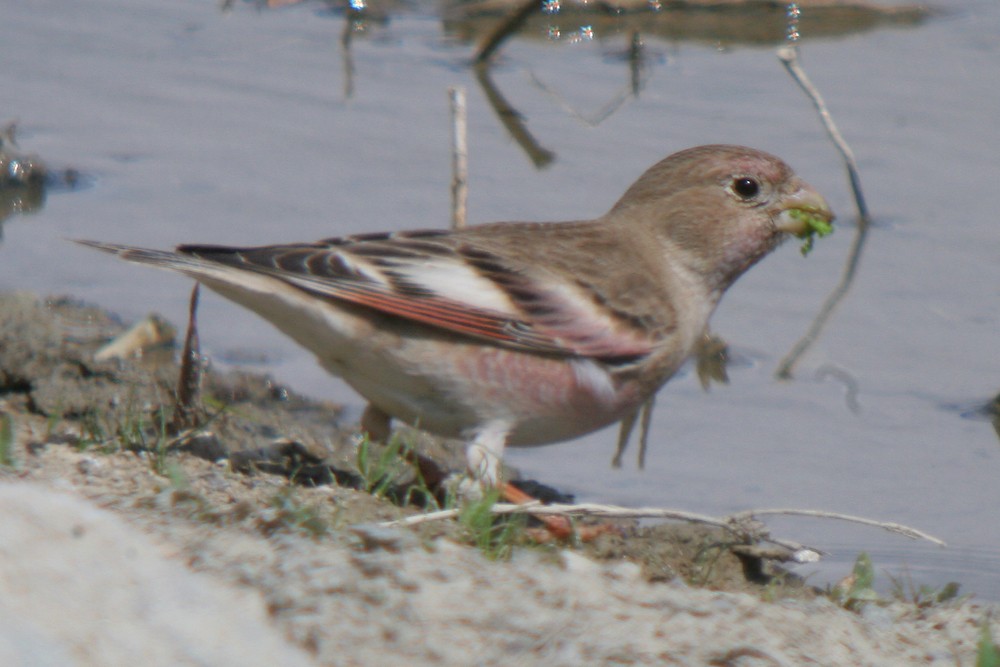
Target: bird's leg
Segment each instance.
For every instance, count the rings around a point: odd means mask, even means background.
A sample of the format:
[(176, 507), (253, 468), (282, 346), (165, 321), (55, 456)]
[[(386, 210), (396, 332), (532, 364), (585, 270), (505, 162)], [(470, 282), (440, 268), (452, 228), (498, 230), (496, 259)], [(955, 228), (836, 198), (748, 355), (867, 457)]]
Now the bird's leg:
[(367, 433), (368, 437), (372, 440), (384, 442), (388, 440), (391, 430), (391, 416), (370, 402), (366, 407), (362, 415), (360, 422), (360, 427), (363, 432)]
[[(469, 479), (459, 487), (459, 496), (480, 497), (483, 488), (494, 487), (499, 489), (502, 499), (518, 505), (536, 501), (533, 497), (510, 484), (501, 481), (502, 457), (510, 427), (505, 421), (490, 424), (476, 432), (467, 445), (466, 453)], [(390, 434), (391, 416), (370, 402), (361, 417), (361, 429), (373, 440), (386, 441)], [(573, 526), (567, 518), (554, 516), (535, 517), (544, 524), (544, 528), (534, 530), (530, 533), (536, 541), (545, 542), (555, 539), (565, 539), (574, 535)], [(445, 481), (446, 474), (435, 462), (413, 451), (407, 453), (407, 458), (418, 465), (425, 482), (433, 489)], [(603, 527), (585, 527), (576, 533), (583, 540), (591, 539), (592, 533), (607, 532)]]
[(501, 475), (501, 461), (510, 429), (510, 425), (505, 421), (489, 422), (474, 434), (467, 446), (466, 451), (468, 471), (473, 480), (477, 481), (482, 487), (499, 487)]
[(645, 459), (653, 410), (655, 406), (655, 393), (644, 403), (641, 409), (641, 416), (639, 437), (638, 468), (643, 470), (645, 466)]
[[(531, 515), (538, 520), (543, 523), (545, 527), (528, 529), (529, 536), (535, 541), (541, 543), (549, 542), (554, 539), (563, 540), (573, 536), (573, 526), (567, 517), (545, 515), (541, 516)], [(539, 502), (535, 498), (509, 483), (504, 483), (498, 488), (504, 500), (514, 504), (523, 504)]]
[(611, 464), (615, 468), (621, 468), (623, 455), (628, 446), (634, 426), (639, 415), (640, 408), (629, 413), (621, 420), (616, 450)]
[[(499, 489), (502, 499), (515, 504), (524, 504), (537, 501), (533, 497), (512, 485), (501, 480), (501, 462), (510, 428), (506, 422), (494, 422), (478, 431), (467, 446), (467, 459), (469, 472), (472, 478), (481, 488), (491, 486)], [(535, 517), (544, 524), (544, 528), (528, 532), (532, 538), (540, 542), (569, 538), (575, 534), (574, 527), (568, 518), (556, 516), (539, 516)], [(599, 532), (606, 532), (606, 528), (601, 528), (591, 536), (589, 528), (576, 532), (577, 536), (584, 540), (590, 539)]]
[[(538, 520), (543, 523), (544, 527), (527, 530), (528, 535), (537, 542), (542, 543), (550, 542), (554, 539), (563, 540), (573, 537), (582, 542), (589, 542), (606, 533), (621, 534), (621, 529), (616, 525), (605, 522), (584, 526), (574, 526), (567, 517), (548, 515), (539, 516), (531, 515)], [(501, 487), (501, 493), (506, 501), (517, 504), (523, 504), (537, 501), (533, 497), (510, 484), (505, 483)]]
[(641, 416), (639, 438), (638, 469), (644, 469), (645, 456), (648, 442), (648, 434), (655, 401), (655, 395), (653, 395), (636, 410), (626, 415), (621, 421), (616, 451), (612, 461), (613, 467), (620, 469), (623, 455), (628, 446), (636, 421)]

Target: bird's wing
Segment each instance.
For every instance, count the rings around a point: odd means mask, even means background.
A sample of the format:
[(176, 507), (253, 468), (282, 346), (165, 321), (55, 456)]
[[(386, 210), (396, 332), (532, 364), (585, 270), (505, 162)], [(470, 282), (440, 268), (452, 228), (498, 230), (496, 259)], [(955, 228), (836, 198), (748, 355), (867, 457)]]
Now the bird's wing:
[(629, 322), (623, 322), (584, 286), (544, 271), (522, 266), (508, 253), (487, 250), (462, 236), (440, 230), (389, 234), (365, 235), (330, 239), (313, 244), (238, 249), (183, 245), (178, 252), (236, 268), (264, 272), (317, 296), (345, 301), (442, 329), (530, 351), (624, 361), (650, 353), (654, 344)]
[(621, 318), (583, 284), (518, 265), (513, 259), (484, 249), (449, 232), (430, 231), (344, 237), (314, 243), (241, 248), (184, 244), (173, 253), (86, 242), (90, 245), (134, 261), (164, 265), (196, 276), (198, 263), (234, 270), (231, 280), (238, 281), (238, 270), (264, 274), (320, 298), (347, 302), (437, 328), (528, 351), (591, 358), (620, 363), (638, 359), (651, 352), (655, 343), (639, 328)]

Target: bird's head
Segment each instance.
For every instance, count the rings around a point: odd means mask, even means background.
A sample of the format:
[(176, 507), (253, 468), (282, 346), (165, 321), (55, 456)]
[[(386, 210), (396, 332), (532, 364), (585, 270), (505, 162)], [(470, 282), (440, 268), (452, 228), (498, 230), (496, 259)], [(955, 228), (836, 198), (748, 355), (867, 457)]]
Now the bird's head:
[(615, 222), (647, 228), (673, 252), (675, 247), (686, 263), (709, 281), (711, 288), (721, 292), (745, 271), (789, 236), (805, 237), (814, 228), (832, 222), (833, 214), (823, 197), (800, 178), (779, 158), (751, 148), (727, 145), (708, 145), (685, 150), (672, 155), (647, 170), (605, 216)]

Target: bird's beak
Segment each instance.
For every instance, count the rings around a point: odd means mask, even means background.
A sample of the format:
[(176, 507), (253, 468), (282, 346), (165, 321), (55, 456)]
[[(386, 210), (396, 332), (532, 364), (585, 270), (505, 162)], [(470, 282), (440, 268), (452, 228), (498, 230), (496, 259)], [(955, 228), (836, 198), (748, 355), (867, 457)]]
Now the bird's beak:
[(810, 221), (819, 222), (828, 225), (833, 221), (834, 215), (828, 204), (822, 196), (808, 185), (803, 184), (797, 191), (785, 198), (778, 214), (775, 218), (775, 226), (778, 231), (785, 232), (801, 237), (807, 235), (814, 227)]

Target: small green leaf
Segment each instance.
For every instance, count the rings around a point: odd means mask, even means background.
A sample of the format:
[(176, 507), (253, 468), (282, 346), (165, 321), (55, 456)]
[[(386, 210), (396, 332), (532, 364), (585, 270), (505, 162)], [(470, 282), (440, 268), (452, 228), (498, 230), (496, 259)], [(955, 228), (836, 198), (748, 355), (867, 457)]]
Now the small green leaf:
[(862, 552), (856, 559), (851, 576), (841, 585), (834, 588), (831, 598), (838, 604), (847, 609), (856, 611), (868, 603), (880, 603), (881, 599), (873, 588), (874, 578), (874, 568), (870, 557), (866, 552)]
[(991, 633), (988, 619), (984, 619), (978, 644), (977, 653), (976, 667), (1000, 667), (1000, 651), (994, 642)]
[(864, 591), (872, 589), (874, 581), (874, 568), (870, 557), (866, 552), (862, 552), (857, 558), (853, 569), (854, 583), (851, 589), (852, 596)]
[(520, 540), (527, 521), (526, 515), (496, 516), (492, 514), (492, 507), (500, 498), (500, 492), (495, 489), (486, 489), (481, 499), (469, 501), (461, 509), (458, 520), (472, 543), (490, 560), (505, 560), (511, 557), (516, 543)]
[(958, 597), (961, 585), (956, 582), (948, 582), (939, 590), (935, 596), (935, 601), (938, 603), (942, 603), (954, 600)]
[(791, 209), (788, 214), (794, 219), (806, 223), (806, 230), (796, 235), (804, 241), (800, 249), (804, 257), (811, 251), (813, 247), (815, 237), (825, 237), (833, 233), (833, 227), (830, 221), (826, 218), (804, 209)]
[(13, 466), (15, 462), (14, 457), (15, 439), (13, 421), (9, 415), (5, 414), (0, 414), (0, 466)]

